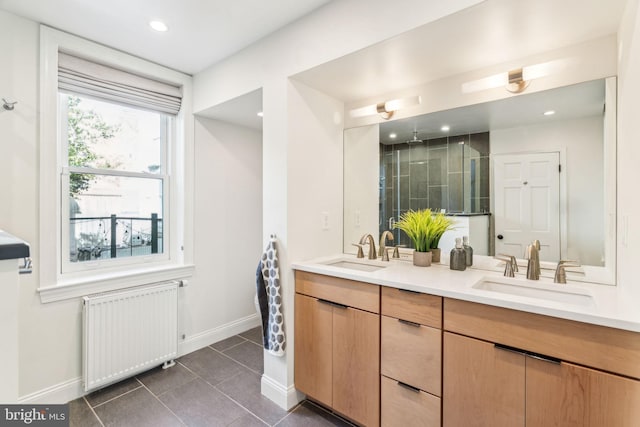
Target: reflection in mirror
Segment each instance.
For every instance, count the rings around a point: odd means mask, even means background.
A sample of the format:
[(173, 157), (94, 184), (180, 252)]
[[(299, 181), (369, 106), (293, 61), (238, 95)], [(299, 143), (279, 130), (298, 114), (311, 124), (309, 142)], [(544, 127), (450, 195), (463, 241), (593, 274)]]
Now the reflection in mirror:
[[(444, 212), (450, 214), (457, 214), (455, 219), (456, 232), (447, 233), (439, 246), (447, 253), (453, 247), (454, 239), (463, 235), (476, 234), (470, 238), (475, 245), (476, 254), (487, 255), (489, 251), (488, 244), (490, 202), (489, 181), (489, 132), (485, 132), (427, 139), (417, 139), (417, 132), (407, 141), (395, 143), (396, 138), (388, 138), (394, 132), (387, 132), (383, 124), (380, 128), (380, 216), (383, 220), (380, 225), (380, 234), (386, 229), (392, 229), (395, 241), (410, 248), (411, 242), (404, 233), (393, 229), (393, 225), (400, 215), (408, 210), (430, 209), (434, 212)], [(417, 127), (419, 119), (414, 121)]]
[[(475, 253), (491, 255), (503, 252), (523, 259), (525, 247), (534, 239), (541, 240), (540, 260), (554, 262), (564, 259), (578, 260), (585, 266), (612, 266), (613, 238), (608, 229), (615, 214), (615, 172), (612, 158), (615, 151), (615, 78), (583, 83), (389, 122), (345, 131), (345, 251), (362, 233), (392, 229), (393, 224), (404, 211), (427, 208), (450, 213), (469, 236)], [(393, 243), (410, 244), (404, 235), (395, 230)], [(369, 190), (372, 182), (377, 182), (379, 193), (373, 197)], [(445, 236), (440, 246), (445, 252), (452, 239)], [(377, 152), (378, 164), (372, 165), (373, 152)]]

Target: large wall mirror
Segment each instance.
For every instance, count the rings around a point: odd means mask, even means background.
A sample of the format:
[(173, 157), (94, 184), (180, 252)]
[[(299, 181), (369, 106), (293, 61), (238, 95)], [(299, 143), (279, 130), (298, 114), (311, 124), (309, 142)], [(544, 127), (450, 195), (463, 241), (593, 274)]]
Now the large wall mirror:
[[(576, 279), (604, 283), (614, 283), (615, 247), (615, 211), (616, 79), (608, 78), (489, 102), (346, 130), (344, 137), (345, 184), (344, 249), (349, 254), (362, 234), (390, 229), (403, 211), (427, 208), (452, 215), (458, 227), (468, 234), (477, 253), (489, 256), (501, 253), (523, 258), (525, 248), (534, 238), (541, 241), (541, 261), (550, 269), (561, 259), (578, 260), (582, 265)], [(410, 244), (397, 229), (394, 233), (394, 244)], [(447, 252), (454, 239), (443, 237), (442, 249)]]

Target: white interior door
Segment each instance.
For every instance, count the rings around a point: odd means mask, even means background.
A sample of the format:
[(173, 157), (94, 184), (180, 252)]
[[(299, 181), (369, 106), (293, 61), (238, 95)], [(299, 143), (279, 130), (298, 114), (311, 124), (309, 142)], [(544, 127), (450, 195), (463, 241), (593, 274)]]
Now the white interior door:
[(560, 169), (559, 152), (550, 153), (531, 153), (495, 155), (493, 159), (495, 235), (495, 254), (507, 254), (522, 258), (526, 247), (534, 238), (541, 242), (540, 260), (557, 262), (560, 258), (560, 205), (559, 201)]

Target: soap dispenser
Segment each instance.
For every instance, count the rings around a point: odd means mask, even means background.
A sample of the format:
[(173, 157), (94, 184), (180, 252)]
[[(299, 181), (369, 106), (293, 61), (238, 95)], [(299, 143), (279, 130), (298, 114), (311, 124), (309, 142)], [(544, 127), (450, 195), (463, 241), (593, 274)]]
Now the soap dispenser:
[(463, 249), (465, 250), (466, 256), (466, 266), (468, 267), (473, 265), (473, 249), (469, 244), (469, 237), (467, 236), (463, 236)]
[(464, 271), (466, 268), (466, 254), (462, 243), (462, 239), (458, 237), (455, 240), (455, 248), (452, 249), (450, 253), (450, 269), (453, 270)]

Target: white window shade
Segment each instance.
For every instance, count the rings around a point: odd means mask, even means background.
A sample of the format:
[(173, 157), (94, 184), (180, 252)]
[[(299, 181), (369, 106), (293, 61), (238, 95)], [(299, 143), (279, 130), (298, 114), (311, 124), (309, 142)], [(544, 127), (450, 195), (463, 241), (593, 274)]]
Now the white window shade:
[(179, 111), (181, 106), (182, 94), (181, 88), (176, 86), (100, 64), (64, 53), (59, 51), (58, 58), (58, 83), (59, 89), (87, 95), (142, 108), (176, 115)]

